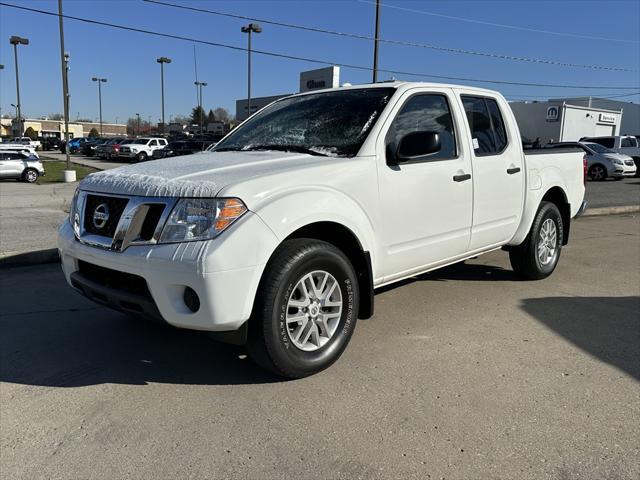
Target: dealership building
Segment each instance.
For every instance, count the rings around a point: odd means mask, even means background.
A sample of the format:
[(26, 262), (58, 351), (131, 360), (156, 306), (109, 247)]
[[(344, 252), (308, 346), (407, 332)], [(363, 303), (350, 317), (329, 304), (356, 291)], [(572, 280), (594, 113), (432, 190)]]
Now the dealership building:
[(562, 100), (551, 100), (544, 102), (514, 102), (510, 104), (515, 116), (522, 136), (530, 140), (540, 139), (540, 142), (544, 144), (552, 142), (577, 141), (583, 137), (619, 135), (623, 111), (574, 105)]
[[(113, 136), (126, 136), (126, 132), (127, 126), (124, 124), (102, 123), (102, 129), (100, 123), (94, 122), (87, 122), (73, 121), (68, 123), (69, 136), (72, 138), (84, 137), (88, 136), (89, 132), (94, 129), (99, 132), (102, 130), (104, 137)], [(30, 127), (35, 131), (37, 136), (42, 137), (51, 137), (64, 138), (64, 121), (60, 120), (38, 119), (23, 119), (22, 133)], [(8, 134), (12, 136), (17, 136), (19, 132), (18, 123), (15, 119), (12, 120)]]
[[(339, 87), (340, 71), (340, 66), (332, 66), (324, 68), (308, 71), (301, 72), (299, 79), (300, 85), (299, 92), (304, 92), (329, 88)], [(288, 93), (272, 96), (251, 98), (251, 110), (250, 114), (253, 114), (262, 108), (279, 99), (292, 95), (294, 93)], [(249, 116), (247, 99), (241, 99), (236, 101), (236, 121), (243, 121)]]

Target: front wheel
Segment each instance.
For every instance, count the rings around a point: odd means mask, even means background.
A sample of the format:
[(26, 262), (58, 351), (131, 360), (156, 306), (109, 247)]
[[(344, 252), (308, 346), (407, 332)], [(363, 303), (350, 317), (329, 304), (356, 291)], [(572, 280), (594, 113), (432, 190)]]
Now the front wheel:
[(528, 236), (524, 243), (511, 249), (509, 253), (510, 262), (515, 272), (528, 279), (537, 280), (548, 277), (555, 269), (560, 257), (564, 233), (562, 217), (556, 205), (549, 202), (542, 202), (534, 220)]
[(356, 274), (352, 265), (344, 253), (329, 243), (311, 239), (294, 239), (285, 242), (280, 246), (267, 266), (259, 288), (259, 293), (250, 322), (247, 349), (252, 359), (262, 367), (280, 376), (288, 378), (299, 378), (314, 374), (328, 367), (338, 359), (345, 349), (355, 328), (358, 314), (359, 292)]
[(137, 160), (138, 162), (142, 162), (146, 161), (148, 156), (147, 155), (145, 152), (140, 152), (137, 156)]
[(604, 166), (597, 164), (592, 166), (589, 170), (589, 176), (591, 180), (598, 181), (604, 181), (607, 177), (607, 171)]
[(35, 183), (37, 180), (39, 175), (38, 174), (37, 170), (30, 168), (29, 168), (24, 171), (22, 176), (23, 180), (24, 181), (28, 183)]

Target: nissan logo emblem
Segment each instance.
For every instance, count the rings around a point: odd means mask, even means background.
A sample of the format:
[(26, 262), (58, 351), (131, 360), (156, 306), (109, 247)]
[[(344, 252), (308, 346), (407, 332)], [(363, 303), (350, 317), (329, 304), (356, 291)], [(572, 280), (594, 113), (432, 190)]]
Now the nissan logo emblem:
[(95, 227), (99, 229), (103, 228), (106, 224), (109, 218), (109, 209), (106, 203), (101, 203), (103, 204), (98, 205), (94, 211), (92, 220)]

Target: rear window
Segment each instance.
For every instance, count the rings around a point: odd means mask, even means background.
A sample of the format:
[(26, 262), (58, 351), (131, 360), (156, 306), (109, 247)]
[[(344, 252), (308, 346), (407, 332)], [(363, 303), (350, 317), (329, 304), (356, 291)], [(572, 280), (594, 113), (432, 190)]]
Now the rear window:
[(607, 148), (612, 149), (614, 148), (615, 144), (615, 139), (613, 138), (591, 138), (587, 141), (599, 144)]
[(637, 145), (635, 137), (623, 137), (621, 140), (621, 147), (630, 147), (634, 148), (638, 146)]
[(592, 150), (597, 153), (603, 153), (601, 154), (610, 153), (614, 153), (613, 151), (599, 144), (595, 143), (588, 143), (587, 146)]

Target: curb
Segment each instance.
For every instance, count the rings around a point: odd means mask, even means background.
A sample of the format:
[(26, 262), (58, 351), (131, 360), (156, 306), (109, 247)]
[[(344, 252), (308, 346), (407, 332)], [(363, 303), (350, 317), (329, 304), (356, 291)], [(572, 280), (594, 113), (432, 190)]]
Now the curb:
[(59, 262), (59, 255), (57, 247), (49, 249), (20, 253), (11, 253), (0, 255), (0, 270), (19, 267)]
[(583, 213), (582, 217), (602, 216), (607, 215), (614, 215), (636, 213), (640, 213), (640, 205), (634, 205), (630, 206), (617, 206), (611, 207), (589, 208)]

